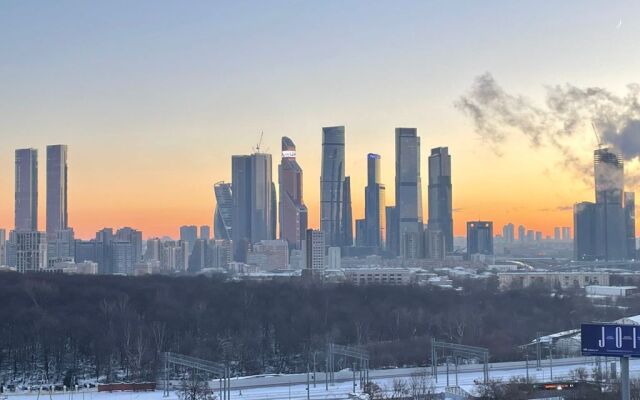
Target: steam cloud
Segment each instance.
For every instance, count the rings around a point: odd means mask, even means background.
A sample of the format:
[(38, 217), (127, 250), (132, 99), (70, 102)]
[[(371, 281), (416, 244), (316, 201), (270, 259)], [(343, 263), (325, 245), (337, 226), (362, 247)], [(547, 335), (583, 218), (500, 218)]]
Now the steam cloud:
[[(600, 132), (602, 145), (612, 147), (620, 153), (626, 161), (640, 160), (640, 84), (629, 84), (625, 96), (618, 96), (605, 89), (597, 87), (580, 88), (569, 84), (546, 87), (545, 106), (538, 106), (525, 97), (508, 93), (498, 84), (489, 72), (475, 78), (470, 90), (456, 101), (455, 106), (472, 119), (476, 131), (497, 153), (510, 134), (520, 134), (526, 136), (533, 147), (552, 146), (561, 152), (565, 165), (573, 169), (579, 175), (592, 181), (593, 177), (593, 169), (591, 161), (585, 161), (584, 154), (577, 154), (573, 146), (567, 144), (567, 140), (582, 135), (593, 135), (590, 125), (593, 121)], [(626, 172), (627, 183), (640, 184), (640, 175)]]

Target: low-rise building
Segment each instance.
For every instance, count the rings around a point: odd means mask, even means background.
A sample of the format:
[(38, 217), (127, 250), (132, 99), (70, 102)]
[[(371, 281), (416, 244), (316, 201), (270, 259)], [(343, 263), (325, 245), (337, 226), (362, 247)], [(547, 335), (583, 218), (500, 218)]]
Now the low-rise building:
[(414, 270), (406, 268), (384, 268), (379, 267), (365, 268), (350, 268), (344, 269), (346, 280), (356, 285), (383, 284), (384, 285), (407, 285), (414, 282), (415, 272)]
[(507, 272), (497, 273), (501, 289), (527, 287), (533, 284), (540, 284), (554, 287), (558, 286), (564, 289), (571, 288), (583, 288), (590, 285), (609, 285), (609, 273), (603, 272), (584, 272), (582, 271), (576, 272), (529, 271), (531, 272)]

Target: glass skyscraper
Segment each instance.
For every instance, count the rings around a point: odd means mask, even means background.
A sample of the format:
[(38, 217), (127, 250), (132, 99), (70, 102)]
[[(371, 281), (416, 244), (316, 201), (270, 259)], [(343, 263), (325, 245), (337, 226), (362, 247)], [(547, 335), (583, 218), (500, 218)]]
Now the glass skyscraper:
[(287, 137), (283, 137), (281, 142), (282, 146), (282, 158), (279, 167), (279, 216), (280, 238), (286, 240), (289, 245), (289, 249), (301, 249), (306, 235), (308, 219), (307, 214), (307, 208), (304, 204), (303, 199), (303, 173), (302, 169), (296, 160), (296, 147), (293, 141)]
[(341, 226), (343, 220), (342, 216), (343, 208), (343, 188), (345, 176), (345, 130), (344, 126), (338, 126), (334, 127), (325, 127), (322, 131), (322, 150), (321, 173), (320, 181), (321, 185), (320, 192), (320, 229), (325, 235), (325, 244), (329, 246), (338, 246), (342, 245), (342, 236), (343, 230)]
[(381, 182), (380, 162), (382, 158), (377, 154), (370, 153), (367, 157), (367, 185), (365, 189), (365, 245), (371, 247), (382, 248), (385, 236), (385, 187)]
[(46, 231), (48, 235), (55, 235), (58, 231), (68, 229), (67, 200), (67, 145), (52, 145), (47, 147), (47, 180), (46, 184), (47, 190), (46, 217)]
[(396, 205), (395, 205), (399, 239), (398, 241), (399, 255), (405, 258), (420, 258), (422, 251), (422, 226), (423, 222), (422, 211), (420, 165), (420, 139), (417, 135), (417, 128), (396, 128), (395, 132), (396, 166)]
[(431, 150), (431, 154), (428, 160), (428, 172), (429, 176), (428, 191), (428, 229), (441, 232), (444, 239), (446, 252), (449, 253), (453, 251), (453, 231), (452, 208), (451, 156), (449, 155), (447, 147), (439, 147)]
[(38, 223), (38, 159), (37, 149), (19, 149), (15, 151), (15, 231), (37, 231)]
[(626, 230), (623, 205), (624, 179), (624, 164), (621, 156), (606, 147), (594, 151), (594, 165), (596, 200), (596, 253), (599, 259), (610, 260), (621, 260), (627, 258), (626, 243)]
[(231, 184), (223, 182), (217, 182), (214, 186), (214, 193), (216, 200), (216, 205), (214, 213), (214, 238), (217, 240), (232, 240), (232, 210), (233, 206)]

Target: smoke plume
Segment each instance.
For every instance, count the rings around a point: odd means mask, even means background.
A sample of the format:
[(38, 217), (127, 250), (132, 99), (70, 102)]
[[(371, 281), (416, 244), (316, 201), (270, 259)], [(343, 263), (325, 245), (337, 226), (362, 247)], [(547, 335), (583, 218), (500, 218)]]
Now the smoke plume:
[[(486, 73), (476, 78), (467, 93), (456, 101), (455, 106), (471, 119), (478, 134), (499, 154), (501, 146), (510, 135), (524, 135), (533, 147), (551, 146), (561, 153), (564, 164), (580, 176), (593, 182), (593, 167), (590, 155), (578, 154), (570, 142), (578, 137), (596, 142), (590, 123), (594, 123), (599, 131), (602, 144), (619, 152), (626, 161), (640, 160), (640, 85), (630, 84), (623, 96), (614, 94), (605, 89), (597, 87), (582, 88), (569, 84), (545, 87), (545, 105), (537, 105), (525, 97), (508, 93), (498, 84), (490, 73)], [(627, 183), (640, 184), (640, 175), (627, 170)], [(590, 135), (591, 139), (582, 135)]]

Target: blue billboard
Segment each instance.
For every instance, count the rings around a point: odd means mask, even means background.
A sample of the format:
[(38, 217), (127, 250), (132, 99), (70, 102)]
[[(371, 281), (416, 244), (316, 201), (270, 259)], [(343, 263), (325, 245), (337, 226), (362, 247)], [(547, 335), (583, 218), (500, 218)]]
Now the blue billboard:
[(640, 357), (640, 326), (611, 324), (609, 323), (595, 323), (591, 324), (581, 324), (581, 341), (582, 355), (587, 356)]

